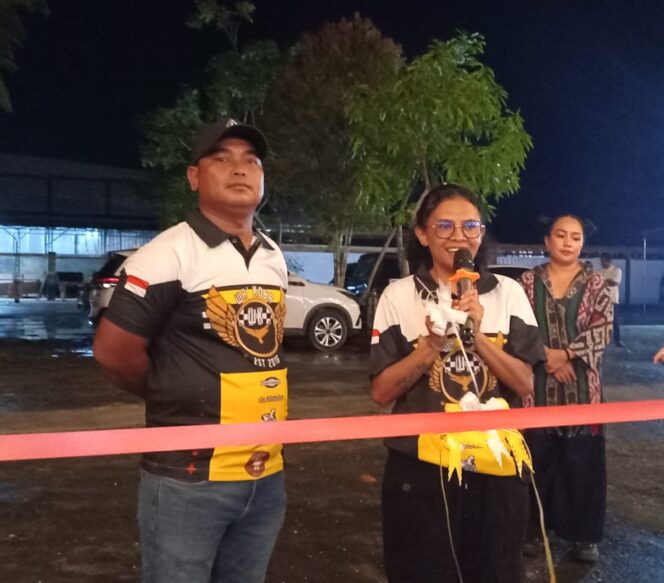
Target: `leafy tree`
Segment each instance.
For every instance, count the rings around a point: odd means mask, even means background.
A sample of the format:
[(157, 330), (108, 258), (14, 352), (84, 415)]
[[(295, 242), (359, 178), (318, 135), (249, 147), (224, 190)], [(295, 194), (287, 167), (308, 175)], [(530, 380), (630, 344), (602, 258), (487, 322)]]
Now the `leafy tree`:
[(419, 202), (434, 183), (456, 182), (468, 185), (477, 192), (488, 215), (493, 213), (497, 200), (519, 189), (519, 177), (532, 142), (519, 112), (511, 112), (506, 108), (507, 93), (496, 81), (492, 70), (480, 61), (486, 43), (480, 34), (462, 34), (445, 42), (435, 41), (427, 53), (415, 59), (380, 87), (361, 87), (354, 93), (348, 109), (355, 153), (358, 161), (361, 204), (378, 214), (391, 217), (393, 228), (385, 248), (396, 234), (403, 257), (402, 230), (411, 220), (415, 205), (408, 204), (414, 188), (420, 188)]
[(213, 26), (224, 32), (234, 52), (239, 53), (238, 42), (238, 37), (239, 29), (242, 23), (253, 23), (252, 15), (255, 10), (255, 5), (247, 1), (238, 1), (234, 3), (232, 7), (218, 0), (196, 0), (196, 11), (192, 17), (188, 20), (188, 26), (199, 29), (208, 26)]
[(155, 186), (163, 200), (161, 221), (165, 225), (172, 225), (181, 220), (196, 204), (196, 197), (192, 194), (183, 170), (190, 162), (191, 144), (196, 133), (203, 123), (200, 102), (199, 92), (192, 89), (184, 89), (173, 107), (169, 108), (162, 107), (146, 116), (144, 123), (145, 142), (143, 148), (143, 165), (155, 170)]
[(12, 108), (9, 91), (4, 79), (5, 75), (16, 70), (15, 57), (17, 49), (23, 44), (25, 37), (25, 30), (20, 15), (20, 11), (35, 11), (46, 15), (48, 11), (46, 3), (42, 0), (0, 0), (0, 109), (11, 112)]
[(187, 24), (195, 28), (211, 25), (222, 31), (232, 49), (213, 57), (207, 67), (205, 84), (201, 89), (183, 88), (173, 107), (162, 107), (146, 116), (143, 124), (145, 139), (143, 150), (143, 165), (155, 169), (156, 185), (163, 200), (162, 221), (166, 226), (178, 222), (196, 203), (196, 197), (191, 194), (183, 169), (190, 162), (190, 146), (196, 133), (203, 124), (222, 118), (231, 118), (251, 123), (261, 114), (267, 90), (287, 58), (272, 41), (256, 42), (240, 50), (237, 41), (238, 28), (242, 22), (250, 22), (254, 7), (250, 2), (236, 2), (231, 9), (216, 0), (198, 0), (196, 12)]
[(216, 119), (223, 117), (233, 117), (246, 123), (256, 124), (256, 120), (262, 113), (268, 89), (278, 72), (287, 63), (289, 53), (281, 52), (274, 41), (262, 41), (247, 45), (241, 52), (226, 52), (213, 58), (208, 67), (210, 81), (205, 92), (209, 117)]
[(302, 207), (309, 221), (318, 232), (329, 237), (335, 257), (335, 283), (343, 284), (348, 247), (354, 227), (367, 219), (358, 212), (357, 162), (351, 149), (349, 121), (346, 112), (349, 96), (361, 86), (372, 88), (394, 77), (402, 63), (400, 47), (391, 40), (383, 37), (378, 29), (368, 20), (355, 15), (352, 19), (343, 19), (336, 23), (327, 23), (316, 33), (304, 35), (294, 48), (292, 59), (278, 77), (270, 93), (268, 105), (261, 123), (269, 137), (273, 153), (269, 166), (270, 181), (276, 185), (271, 194), (278, 195), (278, 205), (297, 204)]

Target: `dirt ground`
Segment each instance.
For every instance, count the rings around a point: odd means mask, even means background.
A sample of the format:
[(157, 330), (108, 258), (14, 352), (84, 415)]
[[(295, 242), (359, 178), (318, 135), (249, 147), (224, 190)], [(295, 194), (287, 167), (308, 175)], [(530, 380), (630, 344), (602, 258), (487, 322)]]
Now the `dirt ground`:
[[(136, 582), (140, 580), (136, 523), (137, 456), (105, 457), (7, 463), (0, 463), (0, 582), (20, 583)], [(268, 583), (330, 582), (373, 583), (384, 581), (382, 569), (379, 496), (384, 449), (378, 439), (286, 447), (288, 512), (268, 573)], [(108, 384), (89, 354), (89, 341), (65, 342), (0, 340), (0, 432), (7, 433), (142, 426), (142, 406), (139, 402)], [(664, 421), (608, 427), (609, 512), (600, 563), (590, 568), (570, 561), (565, 543), (553, 539), (559, 582), (664, 582)], [(289, 345), (290, 417), (294, 419), (383, 413), (369, 400), (365, 342), (357, 340), (336, 355), (325, 356), (297, 343)], [(606, 394), (610, 401), (664, 398), (664, 368), (648, 363), (656, 347), (664, 343), (664, 326), (625, 327), (624, 336), (628, 349), (608, 348), (605, 368)], [(527, 561), (529, 582), (547, 581), (541, 559)]]

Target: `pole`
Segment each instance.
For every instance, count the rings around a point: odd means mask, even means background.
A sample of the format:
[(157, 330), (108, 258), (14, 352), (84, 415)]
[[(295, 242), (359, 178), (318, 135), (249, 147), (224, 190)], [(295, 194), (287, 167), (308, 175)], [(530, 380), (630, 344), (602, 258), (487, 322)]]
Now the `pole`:
[[(642, 289), (644, 294), (646, 289), (647, 289), (646, 282), (646, 273), (647, 267), (646, 269), (647, 249), (647, 234), (648, 233), (644, 232), (643, 239), (643, 270)], [(643, 306), (643, 312), (645, 315), (646, 311), (645, 295), (644, 295)]]

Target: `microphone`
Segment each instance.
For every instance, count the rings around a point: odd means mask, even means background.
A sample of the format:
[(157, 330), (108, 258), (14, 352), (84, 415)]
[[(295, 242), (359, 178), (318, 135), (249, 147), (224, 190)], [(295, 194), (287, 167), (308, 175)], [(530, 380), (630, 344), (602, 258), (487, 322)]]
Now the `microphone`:
[[(456, 284), (457, 288), (457, 295), (460, 296), (466, 291), (472, 289), (473, 283), (479, 279), (479, 274), (474, 271), (474, 264), (472, 256), (469, 250), (465, 248), (460, 248), (454, 253), (453, 267), (455, 271), (454, 275), (448, 279), (451, 284)], [(469, 315), (464, 325), (461, 328), (461, 339), (465, 347), (472, 347), (474, 343), (474, 323)]]

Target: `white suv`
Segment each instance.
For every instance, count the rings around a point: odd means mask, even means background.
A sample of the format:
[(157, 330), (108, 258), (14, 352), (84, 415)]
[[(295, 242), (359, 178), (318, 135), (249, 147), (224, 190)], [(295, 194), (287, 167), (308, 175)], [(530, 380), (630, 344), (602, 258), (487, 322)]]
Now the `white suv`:
[[(310, 282), (289, 272), (289, 285), (286, 296), (287, 306), (284, 330), (286, 335), (306, 336), (311, 344), (320, 351), (333, 352), (342, 347), (350, 335), (359, 332), (362, 328), (359, 304), (351, 293), (342, 288)], [(109, 259), (93, 277), (89, 299), (89, 317), (92, 324), (96, 325), (102, 316), (118, 283), (122, 265), (127, 257), (136, 251), (135, 249), (111, 252)]]

